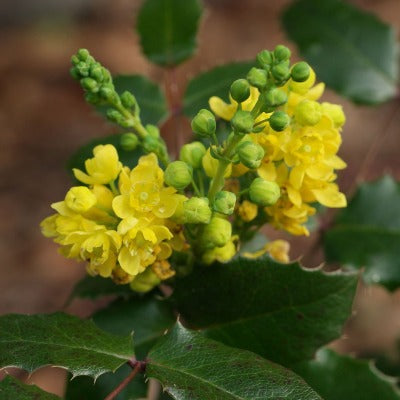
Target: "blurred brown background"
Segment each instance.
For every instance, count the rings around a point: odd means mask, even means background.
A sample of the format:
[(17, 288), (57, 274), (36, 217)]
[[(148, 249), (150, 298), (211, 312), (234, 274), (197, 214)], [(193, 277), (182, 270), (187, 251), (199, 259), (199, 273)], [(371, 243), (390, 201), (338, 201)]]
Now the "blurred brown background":
[[(0, 314), (13, 312), (24, 313), (50, 312), (61, 309), (74, 283), (84, 275), (83, 266), (64, 259), (57, 253), (56, 246), (42, 236), (38, 226), (41, 220), (51, 212), (49, 204), (63, 198), (70, 182), (64, 166), (70, 155), (81, 145), (93, 138), (113, 132), (113, 127), (96, 115), (84, 101), (81, 90), (69, 75), (69, 58), (79, 47), (86, 47), (114, 73), (142, 73), (163, 85), (165, 78), (163, 70), (150, 64), (141, 53), (138, 38), (133, 28), (140, 0), (39, 0), (1, 0), (0, 5), (0, 256), (1, 263), (0, 296)], [(250, 59), (262, 48), (272, 49), (278, 42), (288, 45), (296, 56), (295, 46), (287, 40), (280, 24), (279, 16), (290, 0), (207, 0), (205, 14), (200, 27), (199, 46), (196, 56), (176, 69), (178, 92), (182, 92), (188, 79), (197, 73), (226, 62)], [(323, 99), (343, 103), (347, 117), (341, 155), (350, 165), (340, 177), (344, 190), (349, 190), (375, 137), (385, 133), (385, 139), (364, 175), (374, 178), (388, 171), (400, 178), (399, 144), (400, 102), (396, 100), (378, 107), (357, 107), (328, 91)], [(390, 349), (396, 337), (400, 336), (400, 293), (389, 294), (381, 288), (360, 288), (355, 305), (355, 316), (350, 323), (345, 337), (338, 345), (344, 352), (359, 352), (378, 348)], [(400, 29), (400, 0), (351, 0), (355, 4), (377, 15), (384, 21)], [(50, 390), (61, 393), (63, 374), (53, 368), (35, 373), (32, 380)], [(176, 129), (182, 136), (189, 134), (186, 123), (167, 124), (163, 129), (172, 146), (176, 144)], [(76, 301), (67, 310), (83, 316), (90, 314), (94, 306), (90, 302)], [(294, 240), (292, 257), (306, 254), (312, 238)], [(304, 260), (316, 264), (321, 256), (317, 254)]]

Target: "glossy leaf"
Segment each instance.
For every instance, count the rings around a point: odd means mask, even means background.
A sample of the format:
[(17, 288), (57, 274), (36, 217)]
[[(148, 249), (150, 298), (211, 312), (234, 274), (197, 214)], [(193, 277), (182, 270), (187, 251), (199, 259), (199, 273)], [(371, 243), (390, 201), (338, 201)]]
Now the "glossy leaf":
[(84, 321), (76, 317), (61, 313), (41, 314), (31, 316), (16, 314), (7, 315), (0, 317), (0, 367), (16, 367), (24, 369), (30, 372), (46, 365), (58, 366), (69, 370), (74, 376), (85, 375), (96, 378), (105, 372), (114, 371), (127, 361), (133, 357), (134, 353), (131, 335), (124, 336), (116, 336), (103, 331), (96, 327), (92, 321)]
[(206, 268), (198, 267), (193, 274), (179, 281), (172, 297), (178, 311), (190, 326), (204, 330), (207, 336), (231, 346), (249, 350), (282, 365), (289, 366), (302, 360), (311, 359), (318, 348), (340, 336), (342, 327), (350, 312), (357, 281), (357, 276), (339, 273), (326, 274), (320, 270), (305, 270), (298, 263), (280, 264), (265, 256), (255, 260), (239, 258), (225, 265), (216, 264)]
[(324, 243), (327, 261), (340, 263), (351, 268), (364, 268), (363, 277), (366, 282), (371, 284), (378, 283), (383, 285), (392, 291), (400, 286), (400, 259), (397, 255), (400, 241), (400, 184), (396, 182), (388, 175), (375, 182), (362, 184), (347, 208), (339, 214), (332, 229), (325, 234)]
[(344, 355), (340, 355), (329, 349), (322, 349), (318, 351), (315, 360), (310, 361), (300, 364), (295, 368), (296, 372), (302, 376), (325, 400), (336, 400), (340, 399), (353, 400), (400, 400), (400, 393), (395, 384), (395, 379), (387, 377), (377, 371), (371, 362), (363, 360), (358, 360)]
[(44, 391), (35, 385), (31, 385), (25, 384), (9, 375), (0, 382), (0, 398), (3, 400), (61, 400), (58, 396)]
[(215, 96), (220, 97), (226, 101), (228, 101), (229, 90), (231, 85), (234, 80), (245, 77), (252, 66), (254, 66), (254, 62), (237, 62), (216, 67), (204, 73), (198, 75), (190, 81), (184, 95), (184, 113), (189, 117), (194, 117), (201, 108), (209, 108), (208, 101), (210, 97)]
[(196, 36), (200, 19), (202, 12), (202, 8), (199, 0), (145, 0), (140, 10), (137, 21), (137, 27), (143, 52), (152, 62), (164, 66), (170, 66), (177, 65), (191, 56), (196, 49)]
[(393, 28), (381, 21), (375, 16), (364, 11), (342, 0), (298, 0), (293, 3), (283, 15), (283, 25), (290, 38), (298, 45), (300, 52), (316, 70), (318, 77), (333, 89), (356, 102), (369, 104), (380, 103), (394, 97), (397, 93), (398, 77), (398, 61), (396, 36)]
[(160, 381), (164, 388), (175, 400), (201, 400), (205, 399), (232, 400), (265, 400), (269, 399), (304, 400), (321, 399), (314, 391), (307, 386), (303, 380), (290, 371), (280, 366), (270, 362), (250, 352), (229, 347), (215, 341), (206, 338), (199, 333), (188, 330), (178, 323), (164, 338), (162, 338), (150, 352), (146, 371), (147, 375)]

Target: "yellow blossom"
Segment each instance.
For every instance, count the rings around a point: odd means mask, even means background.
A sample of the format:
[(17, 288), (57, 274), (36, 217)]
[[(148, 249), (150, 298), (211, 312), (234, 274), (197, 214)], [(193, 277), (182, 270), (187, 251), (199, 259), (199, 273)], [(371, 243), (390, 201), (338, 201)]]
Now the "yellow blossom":
[(289, 255), (290, 245), (287, 241), (283, 240), (276, 240), (267, 243), (263, 248), (255, 252), (246, 252), (242, 253), (243, 257), (254, 259), (259, 257), (266, 253), (268, 253), (273, 259), (282, 263), (289, 263)]
[(258, 206), (255, 204), (247, 200), (245, 200), (239, 205), (238, 209), (238, 213), (241, 219), (246, 222), (249, 222), (256, 218), (256, 217), (258, 213)]

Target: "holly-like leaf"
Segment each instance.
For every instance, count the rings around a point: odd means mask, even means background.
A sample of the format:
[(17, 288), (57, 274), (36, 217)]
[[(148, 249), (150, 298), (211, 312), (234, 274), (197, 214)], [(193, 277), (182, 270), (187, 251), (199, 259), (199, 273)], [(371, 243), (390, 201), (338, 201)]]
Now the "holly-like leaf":
[(393, 28), (381, 21), (375, 16), (359, 9), (345, 1), (339, 0), (298, 0), (293, 3), (283, 15), (283, 25), (290, 38), (297, 44), (301, 53), (315, 69), (319, 78), (334, 90), (356, 102), (369, 104), (380, 103), (394, 97), (397, 91), (398, 69), (398, 62), (396, 36)]
[(229, 347), (205, 337), (199, 333), (188, 330), (178, 323), (171, 331), (157, 343), (150, 353), (146, 371), (147, 375), (160, 381), (164, 388), (175, 400), (200, 400), (204, 399), (233, 400), (265, 400), (269, 399), (304, 400), (321, 399), (302, 379), (292, 372), (280, 366), (270, 362), (250, 352)]
[(137, 27), (143, 52), (152, 62), (162, 66), (173, 66), (182, 62), (191, 56), (196, 49), (196, 36), (200, 19), (202, 12), (202, 8), (199, 0), (145, 0), (140, 10), (137, 21)]
[(0, 398), (3, 400), (61, 400), (58, 396), (44, 391), (35, 385), (29, 385), (25, 384), (9, 375), (0, 382)]
[(350, 268), (365, 268), (363, 277), (366, 282), (372, 284), (377, 283), (383, 285), (391, 291), (400, 286), (400, 261), (398, 254), (400, 239), (400, 185), (388, 175), (375, 182), (362, 184), (347, 208), (342, 211), (336, 219), (333, 228), (326, 232), (324, 239), (325, 253), (328, 261), (341, 263)]
[(340, 273), (325, 273), (320, 270), (305, 270), (298, 263), (284, 264), (277, 263), (267, 256), (254, 260), (239, 258), (227, 264), (216, 264), (206, 268), (199, 267), (189, 276), (179, 281), (172, 297), (178, 311), (190, 326), (204, 330), (207, 336), (231, 346), (249, 350), (282, 365), (289, 366), (302, 360), (311, 359), (318, 348), (340, 336), (342, 326), (349, 315), (357, 281), (357, 276)]
[(344, 355), (340, 355), (329, 349), (324, 348), (318, 351), (315, 360), (302, 363), (295, 367), (295, 371), (303, 377), (309, 385), (321, 395), (326, 400), (336, 400), (340, 399), (353, 400), (400, 400), (400, 392), (395, 384), (395, 379), (387, 377), (377, 371), (371, 362), (363, 360), (358, 360)]
[(233, 81), (240, 78), (245, 78), (250, 68), (254, 66), (254, 62), (239, 62), (237, 63), (232, 63), (216, 67), (204, 73), (200, 74), (190, 81), (184, 95), (184, 114), (191, 118), (195, 116), (200, 109), (204, 108), (208, 108), (208, 102), (210, 97), (217, 96), (228, 102), (229, 89)]
[(0, 317), (0, 367), (16, 367), (24, 369), (30, 372), (46, 365), (58, 366), (69, 370), (74, 376), (85, 375), (96, 378), (105, 372), (114, 371), (133, 357), (134, 353), (131, 335), (123, 336), (112, 335), (99, 329), (92, 321), (84, 321), (76, 317), (62, 313), (40, 314), (31, 316), (16, 314), (7, 315)]

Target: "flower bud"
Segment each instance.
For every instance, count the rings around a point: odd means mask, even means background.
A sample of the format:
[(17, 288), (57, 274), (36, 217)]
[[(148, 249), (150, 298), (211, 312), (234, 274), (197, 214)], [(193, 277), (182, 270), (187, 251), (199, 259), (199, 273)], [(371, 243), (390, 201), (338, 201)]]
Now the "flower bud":
[(309, 100), (302, 100), (297, 106), (295, 110), (295, 117), (297, 122), (301, 125), (312, 126), (317, 124), (321, 120), (322, 114), (322, 107), (318, 102)]
[(216, 129), (216, 125), (215, 116), (209, 110), (205, 109), (201, 109), (196, 116), (192, 119), (191, 125), (193, 132), (203, 137), (209, 137), (215, 134)]
[(250, 95), (250, 87), (249, 82), (245, 79), (239, 79), (235, 81), (231, 85), (230, 89), (230, 93), (232, 98), (239, 103), (240, 103), (248, 99)]
[(309, 77), (311, 72), (311, 69), (307, 62), (302, 61), (293, 65), (291, 72), (291, 77), (293, 81), (298, 82), (302, 82), (306, 81)]
[(254, 169), (259, 167), (264, 156), (264, 151), (262, 147), (258, 144), (254, 143), (250, 141), (246, 141), (241, 143), (237, 146), (236, 151), (239, 157), (240, 162), (247, 167), (251, 169)]
[(145, 293), (149, 291), (159, 284), (160, 284), (161, 281), (158, 277), (152, 270), (151, 268), (147, 268), (145, 271), (137, 275), (134, 279), (130, 284), (131, 289), (137, 292), (141, 293)]
[(225, 245), (230, 241), (232, 232), (232, 228), (231, 223), (227, 220), (223, 218), (217, 216), (213, 216), (210, 221), (208, 225), (205, 226), (202, 235), (202, 243), (205, 248), (210, 248), (221, 247)]
[(280, 82), (288, 80), (290, 77), (290, 70), (287, 64), (288, 63), (283, 62), (273, 66), (271, 71), (273, 76), (276, 80)]
[(271, 116), (269, 119), (269, 123), (271, 127), (273, 130), (278, 132), (282, 131), (288, 126), (290, 122), (290, 118), (288, 114), (283, 111), (275, 111)]
[(161, 148), (162, 147), (160, 141), (156, 138), (152, 137), (154, 136), (146, 135), (142, 140), (142, 146), (146, 153), (150, 153), (152, 152), (157, 154)]
[(108, 109), (106, 115), (109, 120), (118, 124), (122, 123), (124, 119), (123, 115), (118, 111), (113, 109)]
[(263, 50), (257, 54), (257, 61), (261, 67), (265, 69), (269, 69), (270, 65), (272, 62), (272, 53), (267, 50)]
[(131, 92), (128, 91), (124, 91), (120, 97), (121, 101), (123, 106), (127, 108), (134, 108), (136, 105), (136, 100), (134, 96)]
[(75, 212), (79, 213), (83, 213), (87, 211), (91, 208), (96, 204), (97, 200), (96, 196), (85, 186), (77, 186), (71, 188), (67, 193), (65, 199), (65, 203), (68, 208)]
[(209, 206), (209, 200), (206, 198), (192, 197), (183, 203), (184, 217), (186, 223), (197, 224), (205, 224), (209, 223), (212, 214), (211, 210)]
[(82, 77), (87, 77), (89, 74), (89, 65), (86, 63), (82, 61), (81, 61), (77, 63), (75, 67), (76, 69)]
[(234, 193), (227, 191), (221, 191), (216, 194), (213, 205), (213, 210), (217, 212), (225, 215), (229, 215), (233, 214), (236, 202), (236, 197)]
[(166, 184), (175, 188), (179, 190), (182, 190), (191, 183), (192, 179), (192, 169), (189, 165), (182, 161), (177, 161), (170, 163), (167, 167), (165, 171), (164, 178)]
[(123, 150), (128, 151), (132, 151), (136, 149), (139, 143), (139, 140), (137, 136), (133, 133), (126, 133), (122, 135), (120, 142), (120, 144)]
[(255, 87), (259, 89), (264, 89), (267, 84), (267, 72), (263, 69), (261, 69), (253, 67), (253, 69), (252, 67), (247, 75), (247, 79), (250, 84)]
[(277, 202), (280, 197), (280, 190), (279, 185), (275, 182), (271, 181), (267, 181), (261, 178), (256, 178), (251, 184), (249, 190), (249, 197), (252, 202), (261, 206), (272, 206)]
[(103, 85), (102, 86), (100, 89), (100, 94), (103, 99), (111, 103), (115, 103), (117, 100), (117, 96), (114, 89), (112, 87)]
[(159, 138), (160, 136), (160, 131), (158, 127), (154, 125), (150, 124), (147, 124), (146, 127), (145, 127), (150, 136), (152, 136), (154, 138)]
[(94, 63), (90, 68), (90, 76), (98, 82), (102, 82), (104, 78), (103, 73), (103, 69), (99, 63)]
[(325, 102), (320, 106), (322, 106), (322, 110), (323, 114), (327, 115), (333, 122), (335, 127), (337, 128), (341, 128), (344, 124), (346, 120), (346, 118), (343, 111), (342, 106)]
[(206, 153), (206, 147), (200, 142), (196, 141), (191, 143), (186, 144), (181, 148), (180, 155), (180, 160), (184, 161), (194, 169), (202, 167), (202, 161), (203, 157)]
[(91, 78), (87, 77), (80, 80), (81, 86), (86, 90), (94, 93), (98, 91), (99, 89), (99, 87), (97, 81)]
[(90, 58), (90, 54), (88, 50), (83, 48), (80, 48), (77, 53), (77, 57), (82, 61), (86, 61)]
[(249, 222), (253, 220), (257, 217), (258, 211), (258, 206), (255, 204), (247, 200), (244, 200), (240, 205), (238, 209), (238, 213), (241, 219), (246, 222)]
[(281, 90), (276, 88), (272, 88), (271, 90), (267, 92), (265, 98), (267, 105), (268, 106), (272, 107), (276, 107), (282, 105), (287, 102), (287, 96), (285, 92)]
[(290, 49), (283, 45), (277, 45), (274, 50), (274, 55), (275, 59), (279, 62), (281, 61), (285, 61), (289, 59), (291, 55), (291, 53)]
[(236, 246), (231, 239), (227, 244), (222, 247), (216, 247), (203, 253), (202, 260), (205, 264), (212, 264), (215, 260), (221, 263), (225, 263), (232, 259), (236, 253)]
[(231, 125), (234, 131), (238, 133), (244, 134), (249, 133), (252, 131), (254, 124), (254, 118), (251, 113), (252, 112), (242, 110), (238, 110), (235, 114), (231, 121)]

